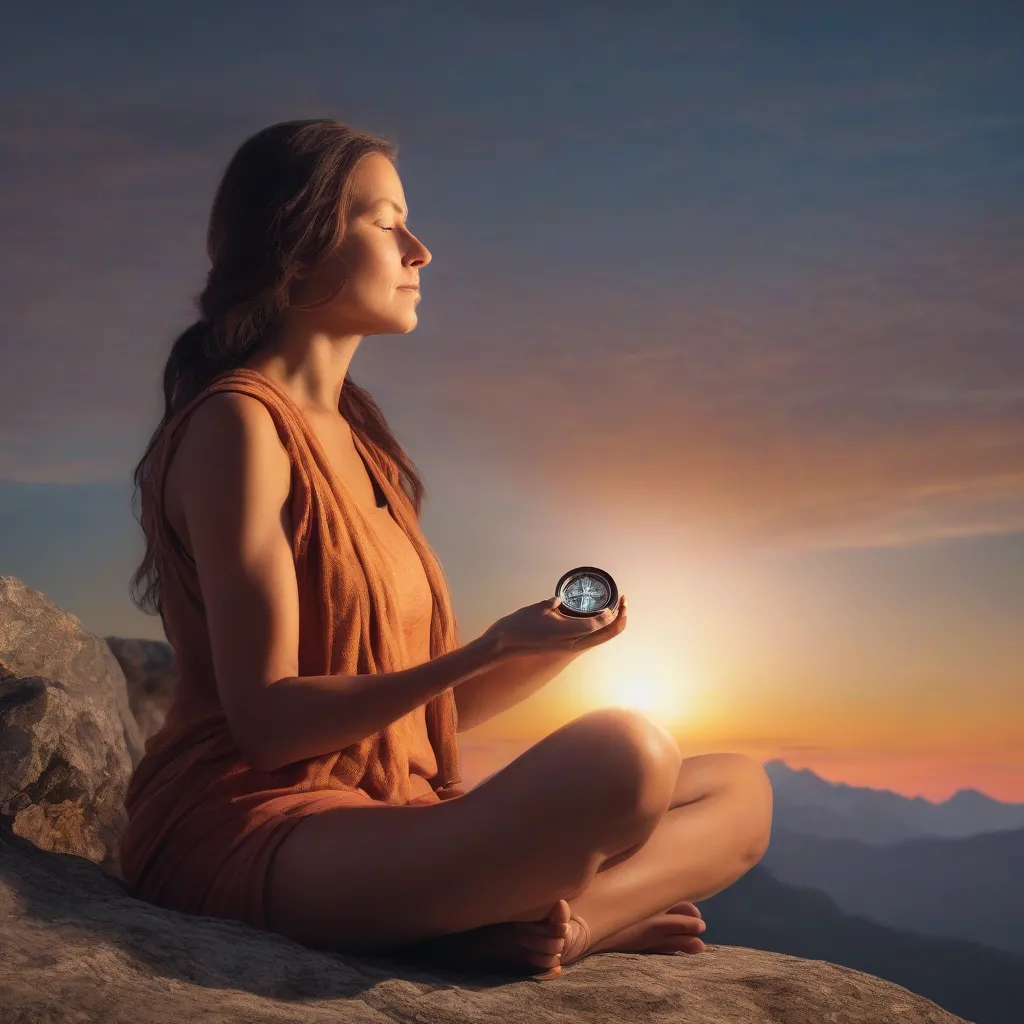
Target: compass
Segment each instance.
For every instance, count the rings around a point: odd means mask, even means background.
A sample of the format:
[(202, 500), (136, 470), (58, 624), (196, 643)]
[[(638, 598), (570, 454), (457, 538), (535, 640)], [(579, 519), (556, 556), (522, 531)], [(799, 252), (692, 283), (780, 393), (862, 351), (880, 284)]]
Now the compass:
[(616, 585), (610, 574), (603, 570), (592, 566), (582, 566), (570, 570), (561, 577), (556, 588), (556, 596), (560, 598), (559, 610), (569, 615), (584, 617), (595, 615), (607, 608), (614, 606), (618, 600), (618, 593)]

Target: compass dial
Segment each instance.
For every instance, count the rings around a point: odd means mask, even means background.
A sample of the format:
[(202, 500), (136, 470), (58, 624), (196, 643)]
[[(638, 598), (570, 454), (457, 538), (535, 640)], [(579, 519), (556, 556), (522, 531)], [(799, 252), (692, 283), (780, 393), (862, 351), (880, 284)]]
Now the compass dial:
[(594, 567), (583, 566), (566, 573), (559, 582), (556, 592), (565, 611), (582, 616), (594, 615), (614, 604), (618, 597), (614, 581), (607, 573)]

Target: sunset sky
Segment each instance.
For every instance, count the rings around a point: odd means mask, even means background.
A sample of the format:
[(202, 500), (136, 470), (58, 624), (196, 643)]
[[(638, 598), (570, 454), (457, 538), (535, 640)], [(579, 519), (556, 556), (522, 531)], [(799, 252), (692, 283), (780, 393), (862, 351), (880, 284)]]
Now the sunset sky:
[(630, 601), (630, 626), (527, 702), (462, 737), (464, 778), (484, 776), (575, 715), (607, 703), (639, 707), (672, 730), (685, 754), (731, 749), (842, 781), (940, 800), (965, 787), (1024, 802), (1024, 7), (1018, 2), (707, 4), (156, 3), (23, 5), (4, 14), (0, 40), (0, 265), (0, 570), (43, 592), (95, 634), (165, 639), (160, 622), (134, 609), (127, 590), (144, 542), (131, 510), (133, 469), (162, 413), (161, 374), (172, 341), (192, 320), (206, 274), (205, 233), (214, 190), (229, 158), (246, 137), (273, 122), (324, 115), (396, 141), (410, 227), (432, 252), (413, 333), (366, 337), (352, 362), (352, 377), (372, 392), (428, 484), (422, 525), (449, 578), (464, 642), (516, 608), (551, 595), (561, 574), (582, 563), (607, 568)]

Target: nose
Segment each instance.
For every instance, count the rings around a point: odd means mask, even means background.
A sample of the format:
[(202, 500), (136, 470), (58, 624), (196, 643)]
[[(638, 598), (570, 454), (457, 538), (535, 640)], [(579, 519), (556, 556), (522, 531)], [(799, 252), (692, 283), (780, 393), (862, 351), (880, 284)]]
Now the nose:
[(415, 267), (422, 267), (428, 265), (432, 259), (432, 255), (429, 250), (416, 236), (412, 236), (415, 240), (416, 245), (412, 257), (408, 262), (409, 265)]

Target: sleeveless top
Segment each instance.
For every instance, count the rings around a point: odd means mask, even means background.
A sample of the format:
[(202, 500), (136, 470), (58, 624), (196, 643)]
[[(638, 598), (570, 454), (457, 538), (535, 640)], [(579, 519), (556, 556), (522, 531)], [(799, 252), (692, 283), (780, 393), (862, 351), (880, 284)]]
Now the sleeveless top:
[(198, 575), (192, 555), (174, 531), (163, 509), (165, 472), (189, 413), (206, 397), (219, 391), (236, 391), (259, 399), (269, 411), (291, 462), (292, 546), (299, 592), (299, 676), (394, 672), (420, 664), (461, 646), (444, 570), (420, 529), (412, 503), (400, 485), (398, 467), (382, 450), (353, 431), (356, 449), (388, 504), (371, 510), (355, 499), (337, 476), (302, 411), (278, 384), (250, 367), (224, 371), (170, 419), (153, 453), (157, 471), (142, 487), (141, 523), (154, 542), (161, 586), (161, 617), (180, 675), (164, 726), (146, 741), (145, 754), (133, 771), (124, 801), (129, 820), (119, 850), (125, 881), (156, 893), (182, 859), (204, 844), (206, 859), (225, 860), (260, 827), (323, 807), (369, 800), (391, 804), (434, 802), (462, 795), (454, 687), (448, 689), (371, 736), (344, 749), (283, 766), (272, 772), (260, 771), (242, 758), (218, 697)]

